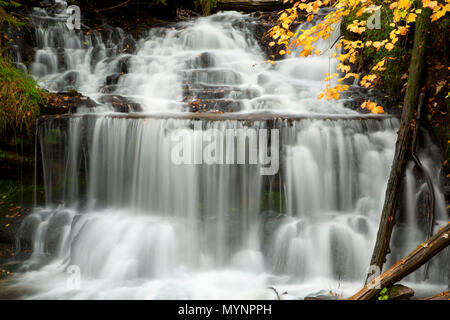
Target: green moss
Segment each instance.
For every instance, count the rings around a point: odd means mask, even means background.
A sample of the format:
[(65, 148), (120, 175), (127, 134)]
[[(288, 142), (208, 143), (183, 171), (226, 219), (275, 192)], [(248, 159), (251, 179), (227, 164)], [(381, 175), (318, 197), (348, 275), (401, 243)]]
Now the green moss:
[(40, 106), (44, 106), (44, 93), (38, 88), (34, 79), (15, 68), (11, 63), (0, 57), (0, 99), (2, 102), (0, 105), (0, 133), (10, 128), (14, 128), (19, 132), (25, 131), (30, 133), (34, 122), (40, 113)]
[(219, 1), (217, 0), (198, 0), (193, 2), (196, 7), (200, 6), (202, 10), (203, 14), (203, 15), (207, 16), (211, 14), (212, 13), (212, 9), (216, 8), (217, 5)]
[(262, 204), (261, 206), (263, 211), (266, 210), (273, 210), (279, 212), (286, 212), (286, 204), (284, 200), (284, 193), (281, 191), (264, 191), (262, 197)]
[[(21, 4), (15, 1), (8, 1), (0, 0), (0, 24), (6, 23), (13, 26), (18, 27), (25, 25), (22, 21), (18, 20), (11, 11), (22, 6)], [(1, 39), (0, 42), (1, 44)]]

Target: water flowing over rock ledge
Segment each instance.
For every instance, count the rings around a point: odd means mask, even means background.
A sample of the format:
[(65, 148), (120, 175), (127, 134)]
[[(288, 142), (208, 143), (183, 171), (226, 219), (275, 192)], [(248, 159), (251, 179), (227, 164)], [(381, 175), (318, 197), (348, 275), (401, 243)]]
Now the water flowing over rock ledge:
[(130, 113), (94, 114), (87, 113), (54, 115), (42, 116), (42, 119), (60, 118), (63, 119), (83, 117), (89, 116), (96, 117), (116, 118), (137, 119), (183, 119), (200, 120), (223, 121), (229, 120), (250, 121), (260, 121), (283, 120), (293, 121), (302, 120), (332, 120), (330, 121), (345, 120), (359, 121), (368, 120), (377, 120), (381, 121), (387, 119), (396, 118), (390, 115), (356, 114), (348, 115), (336, 114), (338, 115), (328, 114), (310, 114), (306, 115), (300, 114), (289, 114), (277, 113), (264, 112), (260, 113), (252, 113), (248, 114), (242, 113), (157, 113), (153, 114), (139, 113)]
[[(294, 58), (278, 59), (274, 66), (262, 63), (269, 55), (258, 36), (271, 25), (259, 28), (257, 16), (228, 12), (153, 28), (136, 41), (119, 28), (109, 28), (103, 32), (68, 32), (62, 22), (51, 23), (48, 17), (53, 12), (37, 10), (43, 21), (37, 21), (38, 45), (31, 69), (45, 87), (53, 91), (80, 90), (84, 95), (56, 94), (54, 108), (37, 122), (37, 152), (41, 154), (46, 203), (27, 216), (18, 233), (19, 250), (30, 253), (31, 257), (21, 265), (24, 272), (17, 278), (18, 286), (37, 289), (17, 294), (23, 298), (171, 298), (274, 298), (269, 285), (290, 293), (290, 298), (300, 298), (334, 283), (353, 292), (352, 284), (363, 280), (376, 231), (389, 169), (392, 160), (398, 120), (390, 115), (360, 114), (347, 108), (343, 101), (317, 101), (317, 95), (323, 88), (323, 76), (331, 67), (326, 56), (305, 60)], [(275, 176), (261, 176), (261, 164), (218, 164), (178, 165), (171, 159), (174, 143), (170, 134), (182, 128), (187, 139), (198, 139), (195, 124), (215, 130), (222, 141), (227, 141), (227, 130), (234, 130), (245, 143), (247, 129), (280, 128), (280, 169)], [(408, 167), (402, 204), (409, 209), (399, 219), (388, 265), (422, 239), (425, 219), (417, 216), (416, 207), (424, 202), (423, 182), (415, 178), (414, 167)], [(80, 266), (88, 285), (76, 292), (66, 289), (66, 270), (72, 265)], [(426, 140), (420, 156), (439, 190), (439, 173), (431, 152), (433, 145)], [(443, 253), (432, 267), (430, 283), (445, 283), (446, 257)], [(438, 193), (438, 223), (447, 219), (442, 193)], [(357, 98), (351, 95), (345, 97), (350, 104), (372, 92), (362, 90)], [(226, 145), (224, 154), (236, 155), (238, 144)], [(420, 271), (408, 278), (412, 283), (424, 280)], [(223, 113), (229, 103), (229, 110), (245, 112)], [(102, 113), (104, 105), (112, 107)]]

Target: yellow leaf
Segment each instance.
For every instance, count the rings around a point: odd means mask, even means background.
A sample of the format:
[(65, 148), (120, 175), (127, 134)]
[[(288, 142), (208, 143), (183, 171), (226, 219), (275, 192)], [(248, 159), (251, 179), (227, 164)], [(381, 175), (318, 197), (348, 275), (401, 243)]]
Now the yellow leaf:
[(416, 20), (417, 15), (413, 13), (410, 13), (407, 18), (407, 23), (415, 22)]

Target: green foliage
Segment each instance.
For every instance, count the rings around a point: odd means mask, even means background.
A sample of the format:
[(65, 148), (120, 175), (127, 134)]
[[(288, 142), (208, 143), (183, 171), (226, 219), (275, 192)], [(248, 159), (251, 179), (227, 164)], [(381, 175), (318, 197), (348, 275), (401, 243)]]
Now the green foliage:
[(21, 4), (15, 1), (11, 1), (5, 2), (7, 1), (0, 0), (0, 6), (5, 8), (8, 7), (12, 7), (17, 8), (22, 6)]
[(11, 1), (5, 2), (7, 1), (0, 0), (0, 25), (4, 23), (5, 23), (18, 27), (25, 25), (26, 24), (20, 21), (10, 13), (7, 12), (6, 9), (12, 9), (16, 8), (21, 7), (21, 4), (15, 1)]
[(0, 99), (2, 102), (0, 105), (0, 131), (4, 131), (9, 128), (14, 127), (20, 132), (25, 130), (29, 133), (37, 116), (40, 114), (40, 106), (44, 105), (44, 95), (37, 86), (34, 79), (20, 71), (0, 57)]
[(194, 3), (196, 7), (200, 6), (202, 9), (203, 15), (207, 16), (211, 14), (212, 9), (216, 7), (219, 1), (220, 0), (198, 0), (194, 2)]
[(46, 134), (44, 138), (44, 141), (46, 145), (57, 145), (60, 143), (61, 139), (61, 132), (59, 128), (53, 128), (55, 129), (50, 129)]
[[(383, 46), (378, 50), (373, 47), (365, 47), (362, 52), (362, 56), (364, 60), (364, 69), (369, 70), (385, 57), (389, 57), (385, 66), (386, 70), (378, 74), (381, 81), (382, 86), (389, 89), (393, 93), (398, 94), (402, 88), (402, 75), (407, 73), (409, 65), (408, 57), (410, 53), (404, 44), (408, 40), (401, 39), (404, 45), (395, 46), (393, 50), (389, 51)], [(345, 39), (360, 40), (364, 43), (368, 41), (375, 42), (390, 38), (390, 33), (394, 28), (389, 24), (392, 20), (393, 12), (383, 5), (380, 10), (381, 24), (381, 29), (367, 29), (363, 34), (359, 35), (348, 30), (347, 27), (354, 20), (358, 19), (362, 21), (367, 21), (371, 14), (366, 13), (357, 18), (354, 13), (344, 17), (341, 26), (341, 32)]]
[(389, 293), (387, 288), (383, 288), (380, 292), (379, 295), (378, 300), (389, 300)]

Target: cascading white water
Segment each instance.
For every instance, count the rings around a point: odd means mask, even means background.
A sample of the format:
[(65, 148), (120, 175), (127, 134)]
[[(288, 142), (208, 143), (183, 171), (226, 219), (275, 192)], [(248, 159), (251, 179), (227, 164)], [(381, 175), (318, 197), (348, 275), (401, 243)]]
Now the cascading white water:
[[(99, 101), (106, 95), (123, 95), (144, 105), (144, 114), (134, 118), (112, 114), (78, 115), (67, 118), (40, 120), (39, 138), (42, 155), (47, 204), (45, 208), (39, 208), (23, 222), (22, 233), (33, 230), (32, 255), (24, 264), (25, 273), (18, 278), (17, 286), (27, 286), (23, 296), (27, 298), (75, 298), (95, 299), (138, 298), (161, 299), (274, 299), (274, 294), (267, 286), (289, 293), (283, 297), (294, 299), (322, 290), (331, 290), (348, 295), (361, 286), (373, 246), (396, 138), (397, 121), (391, 118), (340, 120), (320, 120), (220, 121), (154, 118), (145, 113), (184, 111), (188, 102), (206, 100), (210, 103), (235, 106), (233, 112), (259, 110), (294, 114), (357, 114), (337, 102), (323, 102), (316, 99), (323, 86), (321, 81), (330, 64), (327, 56), (308, 59), (290, 58), (272, 65), (263, 63), (264, 55), (253, 36), (251, 19), (238, 13), (221, 13), (179, 24), (174, 27), (153, 29), (137, 43), (135, 54), (123, 53), (125, 34), (117, 30), (109, 40), (65, 30), (63, 24), (41, 25), (39, 48), (32, 71), (47, 88), (57, 90), (77, 89)], [(280, 172), (274, 176), (261, 176), (260, 165), (177, 165), (170, 159), (174, 144), (170, 133), (183, 128), (189, 140), (197, 139), (195, 127), (216, 129), (221, 140), (226, 140), (226, 129), (264, 129), (269, 127), (280, 130)], [(408, 205), (412, 208), (420, 186), (416, 186), (408, 169), (406, 192)], [(434, 283), (441, 287), (447, 282), (441, 267), (432, 265)], [(411, 212), (405, 220), (407, 226), (419, 236), (422, 230)], [(80, 288), (67, 285), (75, 265), (81, 276)], [(437, 221), (448, 221), (443, 200), (439, 193)], [(404, 253), (408, 246), (402, 240), (396, 251)], [(55, 48), (63, 45), (65, 63)], [(224, 146), (225, 155), (238, 151)], [(432, 173), (438, 190), (438, 174)], [(408, 233), (404, 240), (411, 240), (413, 233)], [(108, 79), (117, 79), (114, 85)]]
[[(65, 22), (49, 24), (45, 11), (37, 11), (36, 16), (44, 16), (44, 21), (37, 19), (38, 50), (31, 71), (45, 88), (58, 91), (76, 89), (102, 103), (101, 97), (113, 94), (124, 96), (142, 104), (145, 112), (183, 111), (189, 103), (206, 104), (235, 111), (276, 110), (280, 112), (313, 113), (356, 113), (351, 110), (344, 108), (340, 102), (330, 103), (316, 98), (324, 88), (325, 73), (335, 71), (335, 64), (330, 56), (334, 49), (326, 50), (340, 34), (336, 31), (333, 38), (318, 44), (324, 53), (320, 56), (303, 59), (294, 58), (281, 61), (273, 66), (265, 61), (264, 54), (253, 34), (256, 23), (249, 18), (233, 11), (178, 24), (174, 27), (149, 29), (147, 36), (136, 43), (120, 29), (111, 29), (102, 36), (96, 31), (87, 33), (67, 30)], [(132, 42), (132, 48), (128, 45), (127, 40)]]

